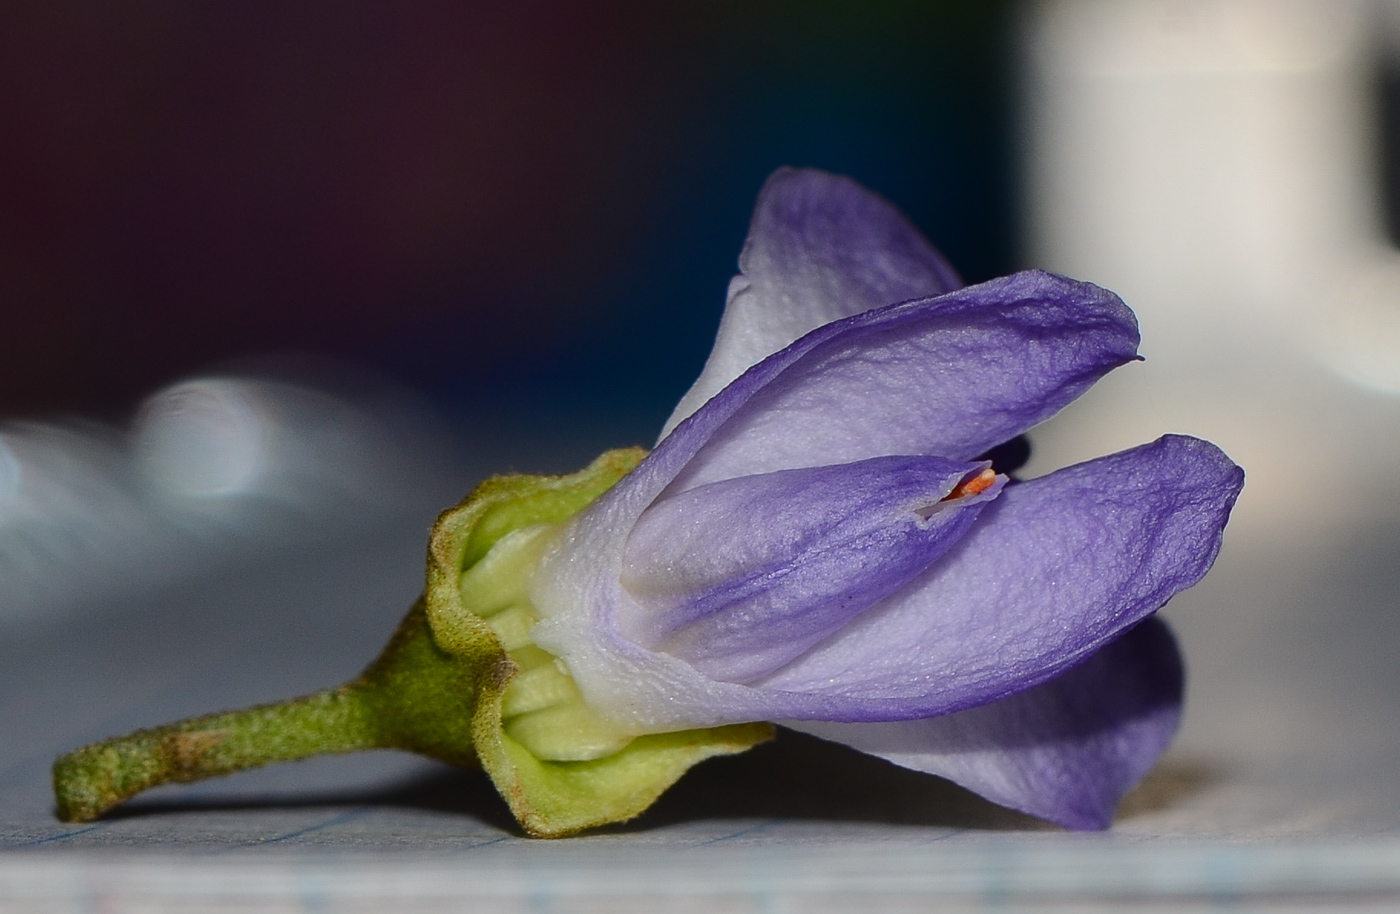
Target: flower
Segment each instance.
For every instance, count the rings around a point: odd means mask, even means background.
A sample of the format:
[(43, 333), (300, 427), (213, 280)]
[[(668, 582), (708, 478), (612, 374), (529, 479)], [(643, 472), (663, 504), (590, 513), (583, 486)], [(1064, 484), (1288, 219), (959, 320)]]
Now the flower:
[(1154, 612), (1210, 568), (1244, 473), (1210, 443), (1178, 435), (1025, 482), (1014, 483), (979, 456), (1052, 416), (1111, 369), (1136, 358), (1137, 321), (1113, 293), (1059, 276), (1029, 271), (964, 289), (953, 271), (892, 206), (844, 177), (782, 169), (763, 188), (712, 356), (649, 456), (639, 448), (609, 451), (572, 476), (494, 476), (441, 516), (430, 535), (426, 589), (379, 657), (354, 681), (301, 698), (167, 724), (75, 750), (54, 762), (54, 789), (61, 819), (88, 821), (144, 789), (327, 752), (393, 747), (485, 771), (529, 834), (556, 837), (637, 816), (697, 761), (743, 751), (772, 736), (772, 720), (962, 784), (996, 802), (1075, 828), (1105, 828), (1121, 795), (1147, 772), (1171, 739), (1180, 716), (1183, 679), (1177, 646)]
[(590, 709), (626, 735), (772, 720), (959, 783), (1001, 804), (1081, 830), (1106, 827), (1118, 799), (1150, 769), (1173, 735), (1180, 715), (1183, 670), (1172, 636), (1152, 614), (1210, 569), (1244, 473), (1209, 442), (1178, 436), (1013, 484), (976, 457), (1053, 415), (1111, 369), (1138, 358), (1135, 316), (1114, 294), (1093, 285), (1034, 270), (968, 287), (895, 209), (852, 181), (820, 172), (783, 169), (763, 188), (713, 353), (653, 452), (614, 487), (569, 521), (544, 552), (530, 586), (534, 643), (564, 663)]

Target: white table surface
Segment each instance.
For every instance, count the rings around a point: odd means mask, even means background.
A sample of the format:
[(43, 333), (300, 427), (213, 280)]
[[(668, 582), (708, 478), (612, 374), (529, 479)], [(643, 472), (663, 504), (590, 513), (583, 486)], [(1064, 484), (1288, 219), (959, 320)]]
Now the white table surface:
[(943, 910), (1265, 910), (1400, 909), (1400, 547), (1398, 513), (1374, 510), (1367, 520), (1232, 535), (1212, 575), (1166, 609), (1189, 660), (1189, 704), (1184, 731), (1158, 770), (1125, 801), (1113, 829), (1101, 834), (1071, 834), (994, 807), (951, 785), (792, 733), (743, 756), (706, 762), (636, 823), (561, 842), (523, 839), (483, 776), (388, 752), (320, 759), (152, 792), (96, 823), (74, 826), (56, 821), (48, 782), (51, 759), (77, 745), (179, 717), (285, 697), (346, 680), (372, 657), (418, 592), (428, 512), (408, 513), (341, 543), (246, 556), (191, 579), (95, 605), (56, 620), (10, 625), (0, 639), (0, 911), (359, 911), (363, 910), (652, 911), (928, 910), (935, 899)]

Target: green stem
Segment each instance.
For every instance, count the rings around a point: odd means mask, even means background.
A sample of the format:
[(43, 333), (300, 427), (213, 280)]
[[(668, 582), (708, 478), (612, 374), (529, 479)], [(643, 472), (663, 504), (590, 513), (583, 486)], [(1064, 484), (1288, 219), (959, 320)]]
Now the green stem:
[(55, 761), (54, 781), (60, 819), (67, 821), (88, 821), (138, 793), (164, 783), (194, 781), (276, 762), (374, 748), (399, 748), (464, 766), (477, 763), (469, 726), (483, 671), (442, 651), (433, 640), (420, 602), (411, 610), (380, 657), (354, 682), (303, 697), (242, 710), (205, 716), (145, 730), (79, 749)]
[(375, 746), (374, 731), (367, 720), (363, 695), (347, 686), (280, 703), (192, 719), (140, 731), (72, 752), (55, 762), (54, 775), (59, 817), (66, 821), (89, 821), (130, 796), (164, 783), (199, 780), (279, 761), (289, 761), (323, 753), (346, 752)]

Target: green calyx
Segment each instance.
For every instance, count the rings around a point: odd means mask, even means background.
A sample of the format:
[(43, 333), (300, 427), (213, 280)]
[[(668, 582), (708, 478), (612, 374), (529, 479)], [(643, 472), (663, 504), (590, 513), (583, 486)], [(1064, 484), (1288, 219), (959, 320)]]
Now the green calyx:
[(554, 659), (527, 640), (533, 612), (525, 595), (529, 576), (554, 527), (577, 513), (610, 488), (646, 455), (640, 448), (608, 451), (579, 473), (561, 477), (501, 476), (483, 483), (462, 504), (442, 515), (431, 537), (425, 602), (434, 637), (443, 650), (475, 667), (497, 671), (483, 683), (473, 722), (474, 747), (482, 764), (524, 828), (536, 836), (564, 836), (591, 827), (631, 819), (646, 809), (691, 766), (711, 756), (740, 752), (772, 736), (770, 724), (755, 724), (629, 737), (590, 712), (571, 680)]
[(189, 781), (316, 754), (396, 747), (457, 765), (483, 767), (527, 833), (540, 837), (558, 837), (636, 817), (693, 765), (709, 757), (739, 752), (772, 737), (771, 725), (760, 723), (632, 737), (591, 712), (563, 666), (529, 640), (535, 614), (527, 596), (529, 579), (556, 528), (610, 488), (639, 462), (645, 453), (637, 448), (606, 452), (581, 472), (561, 477), (505, 476), (489, 479), (439, 519), (430, 538), (426, 589), (379, 657), (354, 682), (290, 701), (177, 722), (79, 749), (55, 761), (54, 781), (60, 819), (88, 821), (135, 794), (166, 782)]

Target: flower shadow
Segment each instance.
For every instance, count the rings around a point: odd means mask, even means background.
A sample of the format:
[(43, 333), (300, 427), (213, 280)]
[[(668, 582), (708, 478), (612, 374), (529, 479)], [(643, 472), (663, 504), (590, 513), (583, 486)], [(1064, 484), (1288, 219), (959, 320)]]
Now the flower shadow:
[[(608, 830), (629, 832), (706, 819), (760, 818), (934, 827), (995, 831), (1059, 831), (1059, 826), (997, 805), (945, 779), (908, 770), (844, 746), (793, 731), (779, 730), (778, 738), (741, 755), (710, 760), (691, 771), (639, 819)], [(1122, 821), (1168, 810), (1217, 784), (1220, 773), (1198, 760), (1168, 758), (1124, 798), (1116, 820)]]
[(461, 816), (509, 833), (521, 832), (514, 817), (484, 772), (425, 762), (421, 770), (392, 780), (383, 785), (355, 789), (309, 790), (300, 785), (285, 789), (267, 789), (244, 792), (237, 789), (238, 775), (225, 782), (230, 789), (211, 793), (207, 783), (199, 785), (205, 789), (195, 796), (181, 795), (179, 786), (173, 795), (148, 795), (132, 800), (104, 814), (103, 819), (118, 820), (181, 813), (216, 813), (354, 807), (397, 809)]
[[(689, 772), (648, 811), (633, 821), (599, 830), (611, 834), (643, 832), (697, 821), (755, 818), (951, 828), (996, 831), (1054, 831), (1059, 827), (996, 805), (944, 779), (903, 769), (846, 747), (792, 731), (780, 730), (778, 738), (740, 755), (710, 760)], [(393, 808), (464, 817), (508, 833), (521, 834), (512, 814), (483, 773), (433, 764), (385, 785), (355, 790), (308, 791), (304, 788), (195, 796), (145, 796), (112, 810), (104, 818), (119, 820), (180, 813), (248, 812), (263, 809), (305, 809), (354, 807)], [(1118, 819), (1127, 820), (1167, 810), (1215, 784), (1220, 778), (1210, 767), (1192, 760), (1168, 759), (1123, 800)]]
[(704, 819), (761, 818), (993, 830), (1056, 830), (1057, 826), (996, 805), (943, 778), (911, 771), (841, 745), (793, 731), (780, 730), (777, 738), (742, 755), (711, 760), (693, 770), (646, 813), (618, 830), (633, 831)]

